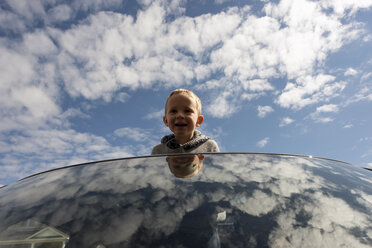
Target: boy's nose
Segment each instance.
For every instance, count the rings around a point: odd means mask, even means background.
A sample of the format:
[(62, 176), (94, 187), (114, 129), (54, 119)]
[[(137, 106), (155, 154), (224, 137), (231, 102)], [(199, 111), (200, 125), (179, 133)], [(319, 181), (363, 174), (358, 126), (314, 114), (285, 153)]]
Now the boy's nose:
[(176, 118), (183, 118), (184, 117), (183, 113), (177, 113)]

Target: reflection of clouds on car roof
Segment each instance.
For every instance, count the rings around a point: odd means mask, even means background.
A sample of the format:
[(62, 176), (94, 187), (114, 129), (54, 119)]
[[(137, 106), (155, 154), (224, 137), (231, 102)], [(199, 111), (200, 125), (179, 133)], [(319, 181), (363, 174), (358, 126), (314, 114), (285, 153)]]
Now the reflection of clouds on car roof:
[[(242, 233), (247, 233), (244, 243), (264, 242), (271, 246), (320, 246), (329, 241), (337, 246), (347, 246), (362, 247), (371, 241), (371, 187), (365, 172), (353, 173), (354, 167), (344, 164), (300, 157), (244, 154), (216, 154), (206, 156), (203, 170), (199, 175), (185, 180), (174, 177), (170, 172), (164, 157), (141, 158), (93, 163), (59, 170), (29, 178), (1, 189), (0, 208), (1, 230), (6, 225), (18, 221), (20, 214), (25, 218), (37, 218), (48, 221), (48, 225), (66, 227), (73, 233), (79, 233), (82, 244), (89, 245), (95, 240), (99, 240), (105, 244), (123, 243), (129, 246), (134, 239), (148, 245), (154, 240), (181, 235), (180, 226), (192, 223), (200, 208), (209, 209), (205, 221), (211, 225), (216, 225), (208, 215), (215, 216), (220, 212), (226, 212), (226, 221), (217, 225), (220, 230), (228, 230), (230, 224), (234, 226), (235, 233), (228, 232), (220, 233), (221, 242), (228, 245), (237, 245), (238, 239), (233, 238)], [(249, 226), (249, 220), (253, 223), (262, 223), (257, 226)], [(257, 228), (262, 228), (261, 232), (267, 234), (261, 237)], [(69, 242), (76, 245), (74, 239)]]

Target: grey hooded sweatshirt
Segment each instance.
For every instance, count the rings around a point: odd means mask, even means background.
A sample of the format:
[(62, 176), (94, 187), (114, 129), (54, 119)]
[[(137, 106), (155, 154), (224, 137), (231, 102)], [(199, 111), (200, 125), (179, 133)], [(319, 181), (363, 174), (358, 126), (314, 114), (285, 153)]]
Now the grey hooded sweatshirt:
[(195, 131), (193, 139), (186, 143), (182, 145), (178, 144), (175, 138), (174, 134), (172, 134), (165, 136), (161, 139), (161, 144), (156, 145), (152, 150), (152, 154), (158, 154), (181, 153), (195, 153), (216, 152), (220, 152), (217, 143), (213, 140), (203, 135), (199, 131)]

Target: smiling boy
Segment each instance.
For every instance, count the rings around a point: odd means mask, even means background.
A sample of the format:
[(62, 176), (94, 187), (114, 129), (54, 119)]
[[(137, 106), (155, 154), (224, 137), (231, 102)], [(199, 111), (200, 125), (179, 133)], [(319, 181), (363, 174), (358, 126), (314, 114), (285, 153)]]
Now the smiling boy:
[(202, 124), (204, 118), (201, 114), (201, 101), (193, 92), (185, 89), (178, 89), (170, 93), (165, 105), (165, 114), (163, 118), (164, 123), (173, 133), (162, 138), (161, 143), (153, 148), (152, 154), (183, 153), (193, 153), (216, 152), (220, 152), (217, 143), (213, 140), (201, 134), (201, 133), (195, 129)]

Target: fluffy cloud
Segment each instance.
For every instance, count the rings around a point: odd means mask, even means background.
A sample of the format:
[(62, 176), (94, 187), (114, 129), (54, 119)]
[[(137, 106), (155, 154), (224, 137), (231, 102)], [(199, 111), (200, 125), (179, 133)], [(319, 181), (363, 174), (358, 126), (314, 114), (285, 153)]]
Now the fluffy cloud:
[(328, 105), (323, 105), (319, 107), (317, 107), (316, 111), (317, 113), (332, 112), (338, 112), (338, 110), (339, 110), (337, 105), (333, 104), (326, 104)]
[(274, 111), (274, 109), (270, 106), (258, 106), (257, 109), (258, 113), (258, 117), (263, 118), (268, 114)]
[(363, 1), (351, 0), (352, 1), (344, 0), (328, 0), (320, 2), (322, 3), (320, 4), (327, 9), (328, 9), (332, 8), (335, 13), (336, 14), (340, 15), (344, 15), (346, 11), (350, 11), (349, 15), (355, 14), (360, 8), (367, 8), (371, 7), (372, 3), (372, 1), (370, 0)]
[(353, 76), (358, 74), (358, 71), (352, 68), (348, 68), (345, 72), (344, 75), (347, 76)]
[(154, 119), (161, 120), (164, 115), (164, 109), (160, 109), (162, 110), (155, 111), (148, 114), (143, 118), (147, 119)]
[(328, 116), (324, 116), (324, 114), (335, 113), (336, 113), (339, 111), (339, 107), (337, 105), (333, 104), (328, 104), (317, 107), (316, 111), (314, 113), (310, 114), (310, 117), (316, 122), (321, 123), (325, 123), (332, 122), (334, 119)]
[(215, 98), (213, 100), (207, 107), (206, 109), (208, 113), (215, 117), (221, 118), (228, 117), (234, 113), (238, 110), (238, 106), (234, 103), (237, 101), (230, 101), (230, 99), (234, 98), (234, 94), (233, 92), (225, 91)]
[(125, 127), (124, 128), (116, 129), (113, 133), (119, 137), (124, 137), (137, 141), (145, 141), (149, 139), (149, 137), (151, 134), (148, 130), (144, 130), (139, 128), (135, 128)]
[(345, 82), (334, 82), (335, 77), (333, 76), (320, 74), (314, 78), (314, 77), (309, 76), (297, 78), (296, 83), (288, 83), (284, 89), (281, 95), (278, 97), (277, 102), (280, 106), (297, 110), (302, 108), (308, 105), (329, 100), (329, 99), (339, 95), (341, 91), (345, 88), (346, 84)]
[(348, 99), (345, 103), (346, 106), (351, 104), (354, 103), (364, 101), (372, 101), (372, 81), (368, 79), (372, 76), (372, 73), (368, 73), (363, 75), (362, 74), (361, 80), (362, 82), (361, 87), (353, 96)]
[[(180, 16), (168, 23), (165, 18), (171, 13), (164, 1), (144, 4), (145, 8), (139, 11), (135, 20), (132, 16), (111, 12), (94, 12), (85, 20), (67, 30), (49, 29), (43, 31), (44, 37), (35, 37), (21, 46), (38, 46), (30, 49), (35, 52), (39, 48), (49, 54), (56, 54), (48, 61), (51, 67), (58, 67), (58, 76), (64, 83), (64, 87), (72, 97), (82, 96), (88, 99), (102, 98), (107, 101), (111, 101), (115, 91), (122, 88), (146, 88), (161, 82), (167, 87), (176, 87), (189, 84), (196, 78), (201, 86), (218, 71), (222, 71), (224, 76), (215, 80), (221, 92), (226, 91), (225, 81), (232, 81), (237, 90), (239, 98), (245, 99), (253, 94), (259, 97), (258, 92), (269, 91), (275, 89), (267, 80), (272, 77), (285, 76), (297, 83), (289, 82), (276, 101), (280, 106), (299, 109), (316, 101), (326, 101), (341, 92), (346, 83), (335, 82), (331, 75), (313, 75), (317, 66), (323, 62), (329, 53), (335, 51), (345, 43), (358, 37), (360, 30), (353, 23), (342, 25), (340, 15), (328, 15), (323, 11), (332, 7), (337, 13), (369, 7), (370, 3), (337, 3), (330, 1), (326, 3), (282, 0), (279, 4), (266, 3), (264, 10), (267, 16), (259, 17), (251, 15), (249, 7), (231, 9), (214, 15), (209, 14), (193, 17)], [(14, 13), (27, 19), (46, 18), (49, 12), (57, 20), (63, 21), (75, 16), (67, 5), (57, 5), (47, 11), (41, 2), (29, 6), (25, 1), (9, 1), (8, 4)], [(40, 73), (34, 68), (45, 64), (32, 64), (43, 54), (35, 54), (31, 57), (13, 54), (7, 57), (18, 58), (28, 64), (22, 73), (30, 73), (21, 78), (28, 80), (40, 78)], [(222, 101), (218, 107), (210, 107), (210, 114), (218, 113), (212, 109), (222, 109), (226, 113), (214, 115), (218, 117), (227, 116), (237, 111), (236, 95), (230, 98), (220, 92)], [(74, 1), (72, 5), (84, 11), (102, 9), (120, 5), (119, 1), (97, 1), (93, 2), (81, 1)], [(12, 81), (17, 81), (17, 75), (10, 75), (11, 69), (5, 68)], [(45, 47), (53, 47), (56, 43), (59, 51), (54, 50), (45, 51)], [(4, 53), (15, 53), (13, 49), (6, 49)], [(179, 6), (180, 2), (174, 1), (170, 5)], [(226, 106), (233, 107), (231, 111), (226, 110)], [(208, 105), (216, 105), (214, 100)], [(17, 62), (7, 64), (12, 66)], [(325, 96), (322, 91), (328, 92)]]
[(20, 0), (13, 1), (11, 0), (7, 0), (3, 3), (6, 10), (0, 9), (0, 19), (5, 21), (0, 23), (4, 25), (4, 29), (10, 32), (18, 33), (25, 31), (27, 27), (32, 29), (37, 28), (42, 24), (46, 25), (62, 23), (66, 21), (72, 20), (72, 18), (80, 18), (78, 14), (84, 17), (83, 13), (91, 12), (92, 13), (103, 10), (108, 10), (122, 6), (122, 1), (118, 0), (98, 0), (94, 1), (78, 0), (69, 1), (68, 4), (58, 4), (53, 0), (32, 0), (34, 1)]
[(280, 122), (279, 126), (281, 127), (286, 126), (294, 122), (294, 120), (288, 117), (285, 117), (281, 119)]
[[(6, 145), (0, 143), (1, 151), (4, 155), (0, 160), (2, 171), (0, 180), (15, 180), (28, 175), (38, 172), (54, 168), (83, 162), (122, 157), (132, 156), (138, 150), (128, 147), (112, 146), (105, 138), (87, 133), (80, 133), (70, 129), (64, 130), (38, 129), (40, 130), (29, 130), (22, 133), (15, 134), (6, 141)], [(38, 165), (35, 169), (36, 162)]]
[(62, 22), (71, 19), (73, 12), (73, 11), (69, 6), (65, 4), (61, 4), (54, 7), (49, 10), (48, 11), (49, 21), (52, 22)]
[[(206, 15), (194, 18), (181, 17), (170, 23), (165, 23), (166, 13), (163, 6), (158, 3), (154, 3), (147, 10), (139, 11), (135, 23), (131, 16), (107, 12), (102, 12), (92, 16), (84, 23), (64, 32), (56, 32), (62, 51), (58, 58), (61, 74), (67, 87), (68, 92), (73, 96), (82, 95), (86, 98), (91, 99), (103, 98), (109, 101), (111, 95), (117, 88), (126, 87), (133, 89), (141, 87), (146, 88), (159, 82), (163, 82), (174, 87), (189, 83), (195, 76), (194, 70), (198, 65), (191, 57), (186, 54), (191, 52), (193, 56), (200, 57), (204, 51), (227, 37), (239, 22), (238, 13), (221, 13), (214, 16)], [(218, 30), (213, 27), (219, 26)]]
[(1, 9), (0, 10), (0, 26), (3, 31), (13, 32), (17, 32), (16, 33), (24, 31), (26, 28), (26, 26), (24, 22), (14, 13), (5, 11)]
[(127, 93), (125, 92), (121, 92), (119, 93), (114, 97), (117, 102), (125, 103), (130, 97), (131, 96)]
[(261, 148), (265, 147), (269, 141), (269, 137), (267, 137), (263, 139), (259, 141), (258, 141), (256, 145)]

